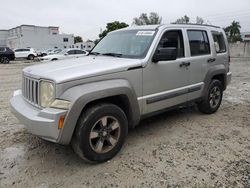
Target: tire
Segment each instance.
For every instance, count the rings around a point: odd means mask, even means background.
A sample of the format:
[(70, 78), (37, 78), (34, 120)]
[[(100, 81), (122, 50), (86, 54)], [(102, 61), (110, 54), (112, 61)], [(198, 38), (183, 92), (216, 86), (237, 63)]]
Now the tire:
[(77, 123), (73, 138), (72, 139), (72, 146), (75, 152), (81, 158), (89, 162), (94, 162), (98, 163), (107, 161), (114, 157), (121, 149), (125, 141), (128, 131), (128, 122), (127, 118), (125, 114), (118, 106), (107, 103), (95, 105), (89, 108), (82, 113)]
[(216, 80), (212, 80), (209, 86), (208, 91), (206, 95), (204, 100), (200, 103), (198, 104), (198, 108), (200, 112), (207, 114), (211, 114), (216, 112), (218, 109), (220, 107), (223, 96), (223, 86), (221, 82), (222, 81)]
[(52, 59), (51, 61), (57, 61), (59, 59), (54, 58), (56, 59)]
[(10, 61), (8, 57), (3, 57), (0, 59), (0, 63), (4, 64), (8, 64)]
[(28, 56), (28, 60), (34, 60), (35, 56), (31, 54), (31, 55)]

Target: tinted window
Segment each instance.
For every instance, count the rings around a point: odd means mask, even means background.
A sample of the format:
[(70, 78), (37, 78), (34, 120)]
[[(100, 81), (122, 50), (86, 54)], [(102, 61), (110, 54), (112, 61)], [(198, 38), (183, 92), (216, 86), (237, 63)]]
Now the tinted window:
[(78, 54), (85, 54), (87, 53), (81, 50), (75, 50), (75, 53)]
[(226, 52), (226, 46), (223, 34), (221, 33), (214, 32), (212, 33), (215, 47), (216, 53), (221, 53)]
[(210, 47), (208, 38), (207, 33), (206, 31), (189, 30), (188, 33), (189, 42), (190, 46), (191, 56), (196, 56), (210, 54)]
[(25, 51), (30, 51), (30, 49), (22, 49), (22, 51), (27, 52)]
[(5, 50), (5, 48), (4, 47), (0, 47), (0, 52), (4, 52)]
[(184, 47), (182, 31), (178, 30), (173, 30), (175, 31), (167, 31), (162, 37), (159, 43), (158, 48), (169, 48), (173, 47), (177, 49), (177, 58), (184, 57)]
[(70, 56), (71, 55), (75, 54), (75, 50), (70, 50), (67, 52)]
[(15, 52), (21, 52), (23, 50), (21, 49), (16, 49)]

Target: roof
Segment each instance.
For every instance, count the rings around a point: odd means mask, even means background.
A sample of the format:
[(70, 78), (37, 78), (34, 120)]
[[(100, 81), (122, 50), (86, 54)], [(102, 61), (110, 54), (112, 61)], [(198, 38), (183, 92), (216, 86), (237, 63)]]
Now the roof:
[(220, 27), (212, 25), (198, 24), (163, 24), (159, 25), (147, 25), (137, 26), (133, 26), (122, 29), (123, 30), (154, 30), (158, 28), (178, 27), (179, 28), (191, 28), (189, 27), (195, 28), (199, 28), (203, 27), (214, 28), (220, 29)]

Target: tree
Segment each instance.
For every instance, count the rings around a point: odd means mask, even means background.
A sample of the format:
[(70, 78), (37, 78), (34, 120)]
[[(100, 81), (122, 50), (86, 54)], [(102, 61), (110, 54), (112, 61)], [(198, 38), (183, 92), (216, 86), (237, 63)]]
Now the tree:
[(229, 42), (233, 42), (240, 41), (242, 40), (240, 35), (240, 31), (241, 27), (240, 23), (236, 21), (233, 21), (230, 26), (229, 26), (225, 28), (224, 29), (229, 41)]
[(99, 34), (99, 37), (102, 38), (106, 36), (109, 32), (119, 29), (124, 28), (129, 26), (129, 25), (123, 22), (115, 21), (114, 22), (108, 23), (107, 22), (106, 28), (103, 32)]
[(196, 24), (204, 24), (204, 19), (198, 16), (196, 18)]
[(184, 15), (184, 16), (176, 20), (174, 23), (179, 24), (186, 24), (190, 23), (190, 18), (186, 15)]
[(82, 37), (80, 36), (75, 36), (74, 39), (74, 43), (83, 42)]
[(162, 16), (161, 18), (156, 12), (151, 12), (148, 17), (147, 13), (143, 13), (138, 17), (140, 18), (134, 18), (133, 20), (133, 24), (136, 25), (156, 25), (161, 24), (162, 20)]

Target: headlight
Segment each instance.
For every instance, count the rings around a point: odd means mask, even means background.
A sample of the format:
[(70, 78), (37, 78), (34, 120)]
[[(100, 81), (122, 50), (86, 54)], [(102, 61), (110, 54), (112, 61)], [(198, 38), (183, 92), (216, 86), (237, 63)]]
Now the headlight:
[(52, 104), (55, 99), (55, 91), (54, 84), (51, 82), (45, 81), (41, 81), (40, 84), (40, 105), (43, 107), (48, 107)]

